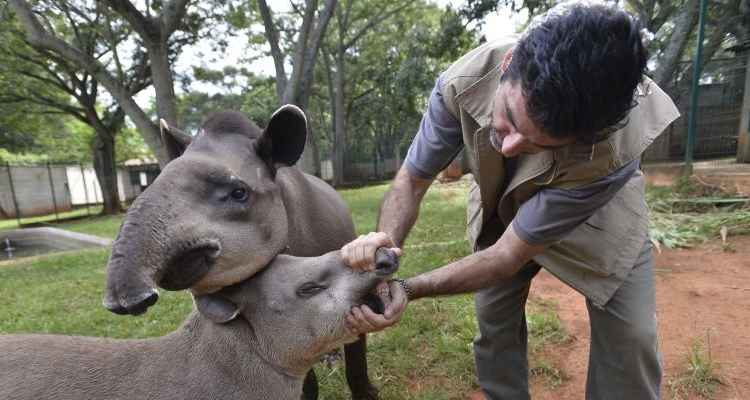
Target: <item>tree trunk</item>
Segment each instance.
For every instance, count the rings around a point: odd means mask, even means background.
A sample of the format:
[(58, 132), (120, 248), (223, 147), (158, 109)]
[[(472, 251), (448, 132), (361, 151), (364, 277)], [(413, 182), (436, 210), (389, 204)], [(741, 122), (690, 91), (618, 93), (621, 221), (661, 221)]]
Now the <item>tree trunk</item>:
[(335, 97), (334, 104), (334, 126), (333, 157), (333, 177), (334, 186), (340, 185), (344, 183), (344, 155), (346, 147), (346, 122), (345, 101), (345, 49), (338, 47), (336, 58), (335, 57), (336, 71), (334, 78)]
[(654, 79), (658, 85), (667, 91), (672, 86), (674, 75), (677, 65), (680, 61), (689, 38), (697, 23), (699, 11), (699, 0), (688, 0), (674, 21), (675, 27), (670, 37), (668, 45), (659, 59), (659, 65), (654, 72)]
[(151, 71), (153, 83), (155, 91), (155, 103), (158, 117), (166, 120), (172, 126), (179, 126), (176, 105), (177, 101), (174, 89), (173, 77), (168, 58), (168, 46), (166, 42), (160, 43), (151, 43), (148, 47), (149, 58), (151, 62)]
[[(316, 20), (317, 0), (307, 0), (299, 36), (293, 52), (293, 69), (288, 79), (284, 68), (285, 62), (285, 56), (281, 51), (278, 41), (279, 36), (274, 23), (272, 12), (265, 0), (257, 0), (267, 38), (271, 47), (271, 51), (276, 71), (276, 89), (280, 104), (295, 104), (305, 110), (309, 102), (309, 97), (314, 75), (314, 68), (321, 43), (325, 35), (329, 21), (337, 4), (337, 0), (327, 0)], [(318, 175), (320, 174), (320, 158), (314, 132), (310, 129), (303, 154), (298, 164), (304, 171)]]
[(114, 135), (108, 132), (102, 132), (99, 127), (93, 140), (93, 163), (95, 172), (101, 189), (103, 200), (103, 208), (101, 214), (106, 215), (119, 214), (122, 210), (119, 199), (117, 177), (117, 172), (115, 162), (115, 154)]

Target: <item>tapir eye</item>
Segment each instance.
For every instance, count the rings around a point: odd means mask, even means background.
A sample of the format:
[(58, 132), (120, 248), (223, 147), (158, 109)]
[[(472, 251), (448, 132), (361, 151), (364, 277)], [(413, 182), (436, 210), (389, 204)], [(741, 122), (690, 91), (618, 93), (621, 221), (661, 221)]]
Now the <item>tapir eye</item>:
[(297, 296), (302, 297), (311, 297), (321, 292), (326, 289), (326, 287), (314, 282), (307, 282), (299, 287), (297, 290)]
[(236, 201), (243, 202), (248, 199), (248, 191), (246, 188), (240, 187), (232, 190), (230, 194), (231, 198)]

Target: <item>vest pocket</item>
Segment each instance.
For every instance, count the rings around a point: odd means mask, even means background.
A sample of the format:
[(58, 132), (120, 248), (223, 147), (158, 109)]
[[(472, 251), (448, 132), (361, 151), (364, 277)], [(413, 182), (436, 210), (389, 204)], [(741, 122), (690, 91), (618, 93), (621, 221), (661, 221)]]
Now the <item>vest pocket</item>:
[(642, 177), (637, 176), (627, 183), (612, 200), (600, 209), (586, 221), (560, 241), (550, 247), (541, 255), (534, 259), (550, 270), (563, 269), (569, 272), (592, 273), (599, 276), (624, 275), (631, 269), (647, 236), (647, 210), (643, 196)]

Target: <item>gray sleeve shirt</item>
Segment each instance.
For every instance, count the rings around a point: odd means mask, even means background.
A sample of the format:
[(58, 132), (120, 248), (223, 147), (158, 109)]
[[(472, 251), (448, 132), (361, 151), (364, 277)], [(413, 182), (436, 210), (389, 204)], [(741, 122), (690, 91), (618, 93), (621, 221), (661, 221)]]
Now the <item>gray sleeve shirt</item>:
[[(572, 189), (543, 188), (521, 206), (512, 223), (514, 230), (519, 237), (529, 244), (536, 245), (550, 244), (561, 239), (593, 215), (598, 209), (611, 200), (639, 168), (639, 160), (634, 160), (611, 174), (589, 184)], [(442, 76), (438, 79), (429, 99), (427, 109), (423, 116), (419, 130), (412, 143), (406, 156), (405, 165), (411, 174), (426, 179), (432, 179), (454, 159), (463, 147), (463, 141), (460, 123), (446, 108), (440, 88)]]

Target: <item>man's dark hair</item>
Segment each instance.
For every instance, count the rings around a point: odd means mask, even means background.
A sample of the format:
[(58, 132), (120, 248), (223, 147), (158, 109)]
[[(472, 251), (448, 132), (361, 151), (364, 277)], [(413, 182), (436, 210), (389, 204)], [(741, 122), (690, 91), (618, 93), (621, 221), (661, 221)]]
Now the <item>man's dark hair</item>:
[(602, 5), (586, 6), (577, 4), (560, 15), (552, 16), (528, 32), (515, 47), (512, 59), (502, 79), (520, 82), (530, 119), (548, 135), (559, 138), (575, 137), (580, 142), (594, 142), (599, 138), (601, 132), (623, 120), (634, 105), (634, 92), (646, 68), (647, 52), (642, 42), (639, 23), (624, 11)]

